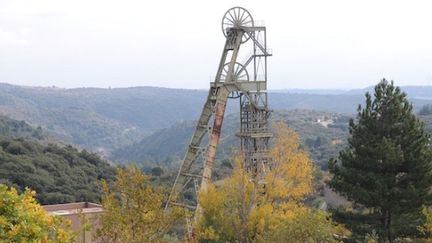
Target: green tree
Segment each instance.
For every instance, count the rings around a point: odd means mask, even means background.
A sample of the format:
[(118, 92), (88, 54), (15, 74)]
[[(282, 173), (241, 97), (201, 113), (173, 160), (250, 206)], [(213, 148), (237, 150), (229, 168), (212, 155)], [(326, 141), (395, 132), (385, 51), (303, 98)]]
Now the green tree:
[(60, 243), (75, 242), (75, 234), (70, 231), (70, 228), (67, 222), (63, 222), (62, 218), (54, 216), (50, 216), (35, 200), (35, 192), (28, 189), (23, 193), (19, 195), (15, 188), (10, 188), (0, 183), (0, 242), (51, 242)]
[(168, 232), (175, 221), (181, 217), (182, 211), (178, 208), (174, 208), (170, 211), (164, 212), (162, 205), (165, 199), (166, 194), (159, 188), (155, 188), (150, 185), (147, 178), (136, 166), (123, 169), (118, 169), (115, 182), (110, 186), (104, 180), (102, 187), (103, 191), (102, 206), (104, 210), (103, 214), (99, 218), (99, 227), (96, 231), (95, 237), (101, 242), (118, 243), (126, 242), (131, 243), (158, 242), (164, 242), (164, 236)]
[(422, 223), (421, 211), (423, 205), (430, 202), (430, 188), (432, 184), (431, 150), (429, 146), (429, 137), (424, 131), (423, 123), (418, 120), (413, 113), (412, 106), (408, 100), (406, 94), (385, 79), (375, 86), (374, 98), (367, 92), (365, 107), (359, 106), (358, 110), (357, 121), (349, 120), (350, 134), (347, 147), (339, 153), (339, 160), (330, 160), (329, 168), (333, 176), (330, 182), (330, 186), (355, 204), (357, 209), (363, 208), (346, 214), (339, 214), (354, 232), (364, 234), (376, 229), (381, 241), (391, 241), (398, 237), (414, 235), (418, 232), (418, 228)]
[(153, 167), (151, 170), (151, 175), (154, 176), (161, 177), (159, 176), (163, 175), (164, 172), (162, 168), (157, 166), (158, 167)]

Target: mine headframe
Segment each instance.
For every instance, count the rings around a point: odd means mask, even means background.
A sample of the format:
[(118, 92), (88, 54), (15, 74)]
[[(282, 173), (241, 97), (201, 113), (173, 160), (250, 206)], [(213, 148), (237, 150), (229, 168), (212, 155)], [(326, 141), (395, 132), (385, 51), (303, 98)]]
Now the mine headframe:
[[(273, 136), (269, 130), (268, 120), (270, 113), (268, 106), (267, 89), (267, 57), (271, 56), (271, 52), (267, 49), (266, 36), (266, 28), (262, 26), (257, 26), (249, 12), (241, 7), (235, 7), (228, 10), (222, 18), (222, 30), (226, 39), (214, 82), (211, 82), (207, 98), (203, 108), (196, 127), (177, 175), (166, 206), (166, 210), (171, 206), (181, 206), (191, 209), (195, 214), (195, 220), (200, 214), (200, 208), (197, 201), (197, 193), (206, 191), (211, 180), (211, 176), (215, 161), (217, 147), (219, 143), (226, 106), (228, 99), (238, 99), (240, 104), (240, 131), (236, 134), (240, 139), (240, 150), (245, 168), (253, 172), (253, 174), (259, 176), (265, 173), (266, 167), (269, 160), (269, 139)], [(249, 52), (243, 62), (237, 62), (241, 46), (248, 46)], [(202, 145), (203, 140), (208, 141), (207, 145)]]

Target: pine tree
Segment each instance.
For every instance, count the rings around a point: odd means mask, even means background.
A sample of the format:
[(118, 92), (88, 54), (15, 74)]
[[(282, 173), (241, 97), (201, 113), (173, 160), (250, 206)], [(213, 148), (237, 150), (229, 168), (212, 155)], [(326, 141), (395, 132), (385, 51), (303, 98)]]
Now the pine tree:
[(372, 227), (376, 229), (381, 241), (391, 241), (398, 237), (410, 236), (416, 233), (418, 226), (422, 224), (421, 216), (422, 206), (428, 204), (431, 198), (429, 193), (432, 183), (432, 168), (429, 135), (425, 133), (423, 124), (414, 116), (412, 106), (407, 99), (407, 95), (392, 83), (384, 79), (375, 87), (374, 98), (366, 92), (366, 103), (363, 109), (360, 105), (358, 109), (357, 121), (351, 119), (349, 124), (350, 134), (347, 147), (339, 153), (339, 160), (330, 160), (329, 168), (333, 175), (330, 185), (333, 189), (341, 194), (354, 203), (357, 209), (362, 207), (364, 210), (354, 210), (349, 216), (345, 215), (346, 222), (351, 221), (354, 231), (372, 231)]

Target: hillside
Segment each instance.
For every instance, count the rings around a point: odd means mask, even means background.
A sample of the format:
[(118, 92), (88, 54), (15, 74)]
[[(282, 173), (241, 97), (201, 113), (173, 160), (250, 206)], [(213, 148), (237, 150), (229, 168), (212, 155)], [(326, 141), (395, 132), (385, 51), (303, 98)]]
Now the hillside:
[[(326, 168), (326, 162), (331, 156), (335, 156), (344, 143), (348, 132), (348, 124), (349, 116), (338, 113), (322, 112), (303, 110), (294, 110), (290, 111), (277, 111), (272, 114), (270, 122), (281, 120), (286, 122), (289, 126), (299, 133), (305, 147), (310, 151), (313, 158), (321, 167)], [(151, 135), (146, 137), (138, 143), (115, 151), (113, 153), (112, 159), (123, 163), (130, 162), (135, 162), (150, 166), (156, 164), (164, 165), (170, 167), (172, 163), (176, 164), (180, 162), (190, 139), (196, 122), (183, 122), (168, 128), (160, 130)], [(235, 135), (239, 128), (238, 119), (237, 115), (231, 114), (225, 119), (219, 148), (217, 158), (219, 162), (229, 157), (232, 151), (238, 149), (238, 139)], [(202, 144), (206, 144), (205, 139)]]
[[(114, 161), (125, 163), (135, 162), (147, 166), (159, 165), (170, 167), (174, 163), (179, 163), (183, 156), (186, 148), (190, 140), (195, 127), (196, 123), (191, 121), (187, 121), (177, 123), (170, 127), (156, 131), (155, 133), (145, 137), (140, 142), (115, 150), (110, 158)], [(218, 147), (218, 157), (219, 159), (227, 157), (231, 152), (231, 148), (235, 146), (236, 138), (234, 134), (238, 130), (237, 116), (233, 115), (228, 115), (224, 120), (224, 129), (222, 130), (221, 141), (221, 146)], [(205, 136), (201, 144), (207, 144), (207, 139)]]
[(99, 180), (103, 178), (110, 180), (114, 179), (114, 168), (97, 156), (86, 151), (79, 151), (71, 146), (59, 147), (61, 146), (51, 144), (46, 146), (35, 142), (23, 139), (14, 139), (2, 138), (0, 141), (0, 183), (15, 187), (22, 191), (26, 187), (36, 190), (38, 201), (43, 204), (50, 204), (81, 201), (99, 202), (100, 198)]
[[(168, 128), (179, 122), (197, 120), (208, 91), (200, 90), (174, 89), (150, 87), (117, 88), (113, 89), (91, 88), (64, 89), (52, 87), (27, 87), (4, 84), (0, 84), (0, 114), (19, 120), (23, 120), (35, 127), (39, 126), (48, 133), (63, 141), (97, 152), (102, 155), (108, 156), (115, 150), (139, 142), (145, 137), (161, 129)], [(339, 113), (354, 113), (359, 103), (363, 102), (364, 96), (358, 92), (340, 94), (333, 91), (328, 93), (315, 91), (308, 93), (293, 93), (281, 91), (270, 91), (269, 102), (271, 109), (278, 110), (291, 110), (298, 109), (315, 110)], [(228, 104), (227, 113), (238, 113), (238, 100), (231, 100)], [(432, 103), (425, 99), (412, 99), (415, 106), (419, 107), (427, 103)], [(422, 92), (422, 96), (430, 94)]]
[[(198, 105), (204, 96), (204, 92), (191, 90), (180, 90), (144, 87), (140, 88), (110, 89), (99, 89), (91, 88), (69, 89), (23, 87), (4, 84), (0, 84), (0, 114), (19, 120), (24, 120), (35, 126), (40, 126), (64, 141), (97, 151), (109, 151), (114, 148), (129, 144), (158, 129), (170, 126), (177, 121), (195, 117), (200, 109)], [(183, 112), (174, 112), (179, 110)]]
[(45, 135), (40, 127), (36, 128), (36, 129), (31, 126), (24, 121), (18, 121), (5, 116), (0, 116), (0, 137), (20, 138), (18, 137), (24, 138), (40, 140), (41, 140), (47, 137)]
[[(270, 122), (279, 121), (284, 121), (290, 127), (299, 133), (303, 145), (311, 154), (312, 158), (322, 169), (326, 170), (328, 160), (332, 157), (337, 157), (339, 152), (346, 144), (346, 139), (348, 135), (348, 124), (349, 120), (354, 114), (323, 112), (304, 110), (291, 110), (289, 111), (275, 111), (270, 118)], [(187, 146), (195, 126), (195, 122), (180, 122), (168, 128), (162, 129), (146, 137), (139, 142), (114, 151), (110, 159), (123, 163), (135, 162), (151, 168), (156, 165), (170, 167), (176, 167), (183, 157)], [(239, 141), (235, 134), (239, 130), (238, 115), (232, 114), (226, 117), (222, 131), (221, 142), (218, 148), (217, 160), (219, 164), (225, 159), (229, 158), (233, 151), (237, 150)], [(432, 114), (426, 115), (418, 116), (425, 124), (426, 130), (432, 134)], [(206, 144), (205, 138), (202, 144)]]
[(37, 191), (37, 198), (40, 203), (47, 204), (82, 201), (87, 201), (98, 202), (100, 198), (99, 180), (103, 178), (111, 181), (114, 177), (114, 168), (95, 154), (90, 153), (85, 150), (80, 151), (70, 145), (66, 146), (50, 143), (53, 141), (40, 127), (34, 128), (25, 122), (15, 120), (1, 115), (0, 120), (0, 183), (15, 187), (22, 192), (27, 187)]

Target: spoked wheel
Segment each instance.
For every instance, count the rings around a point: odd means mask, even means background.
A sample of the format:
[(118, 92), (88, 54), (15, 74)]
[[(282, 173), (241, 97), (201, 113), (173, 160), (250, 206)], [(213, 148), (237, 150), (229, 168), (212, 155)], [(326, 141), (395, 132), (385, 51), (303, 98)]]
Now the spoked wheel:
[[(223, 33), (227, 38), (227, 29), (230, 28), (253, 27), (254, 26), (254, 22), (252, 17), (250, 13), (245, 9), (241, 7), (233, 7), (227, 11), (223, 17), (222, 22), (222, 29)], [(243, 34), (241, 43), (245, 43), (250, 38), (246, 33), (244, 34)]]
[[(249, 76), (247, 71), (243, 65), (237, 62), (234, 65), (233, 71), (232, 80), (226, 80), (228, 75), (229, 65), (229, 63), (226, 63), (223, 68), (221, 75), (221, 78), (220, 78), (222, 82), (226, 82), (249, 81)], [(238, 91), (234, 91), (230, 93), (229, 98), (236, 98), (240, 97), (240, 92)]]

